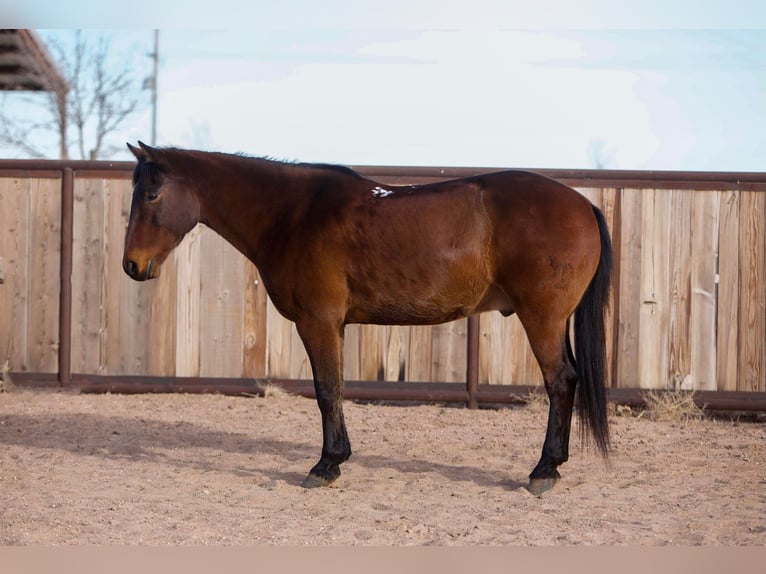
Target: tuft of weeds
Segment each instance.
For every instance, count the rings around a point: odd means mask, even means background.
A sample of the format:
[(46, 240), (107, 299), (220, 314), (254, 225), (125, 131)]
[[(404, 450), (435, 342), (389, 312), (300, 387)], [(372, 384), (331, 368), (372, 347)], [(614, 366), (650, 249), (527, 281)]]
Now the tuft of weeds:
[(259, 389), (265, 399), (283, 399), (291, 397), (292, 395), (281, 387), (277, 385), (269, 384), (262, 384), (264, 385), (259, 385)]
[(530, 392), (522, 397), (526, 408), (535, 413), (547, 413), (549, 409), (549, 398), (545, 392)]
[(674, 422), (687, 422), (704, 418), (704, 409), (699, 407), (694, 401), (694, 392), (675, 390), (677, 391), (649, 391), (643, 396), (646, 404), (638, 417), (643, 417), (653, 421)]
[(6, 360), (0, 369), (0, 393), (13, 391), (14, 385), (10, 375), (10, 369), (9, 362), (10, 361)]

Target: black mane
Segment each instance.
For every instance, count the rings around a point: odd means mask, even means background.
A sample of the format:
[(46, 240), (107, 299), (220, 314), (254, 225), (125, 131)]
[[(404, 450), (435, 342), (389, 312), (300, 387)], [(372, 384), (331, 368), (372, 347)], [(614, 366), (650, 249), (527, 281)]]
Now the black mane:
[(318, 163), (299, 163), (295, 164), (301, 167), (305, 167), (313, 169), (319, 169), (331, 171), (338, 173), (360, 177), (360, 174), (348, 166), (336, 164)]
[(154, 158), (140, 158), (134, 170), (133, 179), (134, 186), (146, 170), (162, 170), (165, 157), (172, 156), (179, 158), (190, 158), (199, 153), (208, 154), (215, 156), (232, 157), (244, 160), (253, 160), (276, 166), (295, 166), (303, 169), (327, 171), (334, 173), (361, 178), (360, 174), (351, 168), (340, 164), (301, 162), (286, 160), (282, 160), (266, 156), (259, 157), (240, 152), (235, 153), (215, 152), (207, 152), (199, 150), (190, 150), (172, 147), (156, 148), (158, 156)]

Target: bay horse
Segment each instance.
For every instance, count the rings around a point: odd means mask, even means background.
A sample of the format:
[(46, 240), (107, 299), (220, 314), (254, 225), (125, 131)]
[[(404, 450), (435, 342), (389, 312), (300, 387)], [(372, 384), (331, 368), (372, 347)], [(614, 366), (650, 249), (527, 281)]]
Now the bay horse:
[[(587, 427), (604, 457), (608, 456), (609, 437), (606, 407), (604, 315), (609, 296), (612, 257), (611, 242), (603, 213), (575, 190), (541, 175), (514, 169), (424, 185), (394, 186), (377, 183), (343, 166), (291, 163), (221, 153), (151, 147), (139, 142), (139, 147), (127, 145), (136, 158), (133, 193), (122, 266), (131, 279), (141, 281), (158, 277), (164, 259), (199, 222), (213, 229), (255, 264), (273, 304), (283, 316), (295, 323), (310, 360), (323, 432), (322, 455), (303, 482), (304, 487), (326, 486), (336, 480), (351, 450), (343, 413), (343, 342), (345, 325), (352, 323), (414, 325), (437, 324), (488, 311), (518, 315), (541, 370), (549, 400), (548, 423), (540, 460), (529, 476), (528, 490), (537, 495), (551, 488), (560, 477), (557, 467), (568, 460), (571, 419), (576, 396), (584, 436)], [(574, 352), (568, 336), (569, 320), (574, 313)]]

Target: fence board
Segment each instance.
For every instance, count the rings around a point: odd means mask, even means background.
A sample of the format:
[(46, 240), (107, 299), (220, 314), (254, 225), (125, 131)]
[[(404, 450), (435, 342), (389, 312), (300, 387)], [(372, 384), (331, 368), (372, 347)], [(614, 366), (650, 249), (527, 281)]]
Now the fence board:
[(29, 253), (29, 208), (31, 179), (3, 178), (0, 181), (0, 255), (3, 259), (4, 267), (4, 281), (0, 286), (0, 368), (7, 363), (8, 368), (14, 371), (37, 370), (37, 364), (29, 364), (27, 349), (29, 321), (28, 317)]
[(540, 370), (524, 329), (518, 317), (515, 315), (505, 320), (508, 324), (507, 331), (508, 335), (504, 345), (510, 349), (509, 355), (511, 361), (510, 384), (532, 385), (543, 384), (542, 372)]
[(668, 248), (670, 233), (670, 194), (654, 190), (645, 190), (643, 200), (640, 300), (639, 323), (639, 387), (644, 388), (665, 388), (668, 382), (667, 377), (669, 370), (669, 349), (668, 332), (670, 303), (669, 290), (669, 269), (670, 265)]
[(104, 180), (96, 179), (79, 179), (74, 181), (73, 232), (72, 316), (77, 318), (72, 325), (73, 332), (72, 349), (72, 372), (103, 374), (105, 369), (101, 354), (102, 349), (101, 340), (103, 324), (102, 303), (103, 299), (104, 225)]
[[(612, 284), (613, 288), (605, 316), (605, 339), (607, 343), (606, 353), (608, 380), (608, 386), (612, 386), (611, 375), (614, 371), (614, 354), (615, 320), (614, 316), (618, 303), (619, 285), (614, 284), (619, 276), (619, 265), (620, 245), (617, 243), (618, 239), (615, 233), (615, 229), (618, 206), (617, 204), (620, 198), (620, 190), (613, 187), (603, 188), (576, 188), (579, 192), (585, 196), (601, 210), (607, 223), (613, 246), (613, 271)], [(570, 325), (570, 333), (574, 326)]]
[(431, 375), (432, 363), (432, 330), (430, 326), (414, 326), (410, 328), (410, 343), (407, 355), (407, 380), (415, 382), (423, 382), (432, 381)]
[(347, 380), (361, 380), (360, 345), (361, 325), (355, 324), (345, 326), (344, 345), (344, 378)]
[(177, 274), (176, 295), (176, 306), (175, 367), (177, 376), (195, 377), (200, 375), (200, 280), (201, 273), (200, 260), (202, 227), (195, 227), (182, 241), (172, 256), (175, 260)]
[(461, 319), (432, 327), (432, 363), (431, 380), (442, 382), (466, 381), (467, 341), (467, 319)]
[(150, 323), (151, 301), (154, 289), (153, 282), (138, 283), (129, 279), (122, 270), (122, 256), (125, 232), (129, 210), (130, 190), (129, 183), (121, 181), (104, 188), (105, 214), (104, 262), (103, 269), (103, 304), (105, 313), (102, 334), (104, 363), (108, 374), (149, 374), (150, 338)]
[(692, 271), (691, 275), (692, 289), (691, 305), (689, 322), (690, 330), (692, 377), (695, 382), (686, 390), (716, 390), (716, 277), (717, 273), (719, 213), (720, 203), (717, 191), (703, 191), (694, 193), (693, 210), (693, 234), (694, 240), (691, 245), (691, 255)]
[(201, 245), (200, 306), (200, 376), (238, 377), (242, 375), (242, 365), (244, 297), (245, 265), (244, 257), (215, 232), (205, 228)]
[(485, 384), (539, 385), (543, 383), (542, 376), (524, 330), (516, 314), (507, 318), (498, 313), (484, 313), (480, 317), (479, 383)]
[(295, 379), (311, 379), (313, 376), (309, 358), (296, 327), (294, 323), (285, 320), (289, 327), (291, 344), (290, 347), (290, 364), (289, 368), (290, 378)]
[(688, 190), (668, 190), (667, 192), (671, 197), (671, 217), (672, 232), (669, 239), (670, 273), (669, 282), (669, 317), (668, 334), (669, 346), (668, 351), (669, 357), (667, 387), (676, 390), (690, 390), (693, 384), (689, 333), (690, 325), (692, 261), (691, 251), (692, 247), (692, 212), (694, 193)]
[(279, 313), (270, 299), (267, 308), (267, 316), (268, 338), (267, 355), (268, 359), (267, 364), (268, 371), (272, 377), (279, 378), (290, 378), (290, 353), (292, 338), (292, 332), (290, 323), (283, 317)]
[(385, 357), (384, 380), (389, 381), (404, 381), (406, 374), (406, 359), (410, 336), (410, 327), (398, 326), (394, 325), (389, 327), (387, 331), (387, 340), (385, 344)]
[(28, 359), (30, 364), (38, 365), (41, 372), (56, 372), (58, 359), (58, 341), (60, 234), (60, 184), (59, 180), (42, 179), (33, 181), (30, 191), (30, 214), (29, 221), (30, 233), (28, 301)]
[(615, 239), (619, 244), (620, 259), (619, 298), (618, 305), (619, 311), (617, 341), (617, 352), (619, 359), (616, 371), (616, 381), (612, 381), (614, 386), (624, 388), (640, 388), (639, 369), (639, 338), (641, 289), (642, 215), (643, 189), (621, 189), (621, 236)]
[(386, 327), (374, 325), (362, 325), (360, 331), (360, 373), (362, 380), (382, 380), (385, 372), (383, 361), (384, 351), (384, 339)]
[(503, 321), (504, 317), (498, 313), (484, 313), (479, 316), (479, 330), (480, 336), (479, 349), (479, 384), (512, 384), (511, 372), (510, 347), (505, 344), (508, 340), (507, 331), (511, 321)]
[(763, 232), (766, 228), (766, 193), (743, 192), (740, 196), (740, 270), (741, 278), (739, 299), (740, 303), (739, 324), (739, 367), (738, 390), (753, 391), (764, 391), (766, 372), (766, 245)]
[(173, 376), (176, 371), (176, 348), (178, 297), (178, 268), (177, 257), (169, 256), (162, 265), (160, 275), (155, 281), (155, 291), (151, 301), (151, 308), (150, 343), (151, 351), (149, 369), (153, 375), (164, 376), (162, 375)]
[(267, 294), (256, 268), (253, 264), (245, 263), (245, 302), (243, 322), (243, 376), (251, 378), (262, 378), (266, 376), (267, 370), (266, 366), (267, 332)]
[(728, 191), (720, 195), (719, 236), (717, 330), (717, 386), (719, 390), (733, 391), (738, 389), (739, 305), (740, 283), (739, 227), (740, 191)]

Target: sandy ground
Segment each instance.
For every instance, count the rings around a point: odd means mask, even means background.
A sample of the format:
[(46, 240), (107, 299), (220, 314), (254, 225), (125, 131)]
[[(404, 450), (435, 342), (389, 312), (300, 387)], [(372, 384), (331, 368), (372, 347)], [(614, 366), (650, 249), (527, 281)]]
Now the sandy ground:
[(470, 410), (440, 405), (393, 406), (345, 403), (354, 456), (343, 466), (343, 476), (329, 489), (305, 490), (299, 484), (320, 454), (320, 421), (314, 401), (297, 397), (239, 398), (211, 395), (93, 395), (15, 390), (0, 395), (0, 544), (5, 545), (329, 545), (766, 545), (766, 423), (719, 420), (660, 422), (629, 416), (611, 417), (614, 452), (607, 467), (598, 454), (574, 444), (557, 488), (538, 498), (524, 488), (542, 443), (546, 414), (542, 406)]

